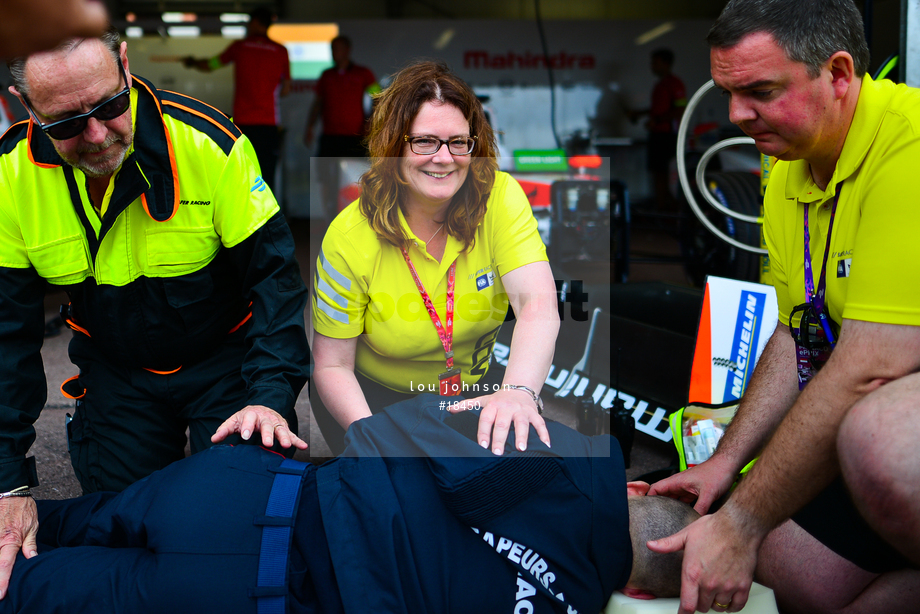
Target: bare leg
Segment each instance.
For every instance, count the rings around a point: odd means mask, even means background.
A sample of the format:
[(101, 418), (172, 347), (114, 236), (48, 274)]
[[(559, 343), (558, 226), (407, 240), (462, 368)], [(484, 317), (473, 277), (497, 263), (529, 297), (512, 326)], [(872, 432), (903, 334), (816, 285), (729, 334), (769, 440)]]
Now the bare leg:
[(897, 612), (903, 614), (920, 613), (920, 570), (906, 570), (877, 574), (865, 571), (830, 550), (790, 520), (771, 532), (761, 546), (755, 579), (774, 590), (780, 610), (786, 614), (865, 614)]
[(842, 423), (837, 444), (842, 474), (859, 512), (876, 532), (916, 564), (920, 564), (920, 453), (916, 444), (920, 438), (920, 374), (912, 374), (882, 386), (853, 406)]

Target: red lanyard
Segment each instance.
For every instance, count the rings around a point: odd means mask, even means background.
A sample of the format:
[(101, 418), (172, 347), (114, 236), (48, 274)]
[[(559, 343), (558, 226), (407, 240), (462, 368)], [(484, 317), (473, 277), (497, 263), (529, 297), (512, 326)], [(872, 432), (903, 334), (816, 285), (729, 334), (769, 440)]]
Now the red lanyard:
[(445, 352), (447, 368), (449, 370), (453, 368), (452, 336), (453, 328), (454, 295), (456, 260), (451, 264), (448, 275), (448, 280), (446, 306), (446, 328), (442, 323), (427, 292), (424, 287), (416, 270), (409, 257), (407, 252), (403, 247), (402, 252), (414, 280), (420, 293), (429, 315), (435, 327)]

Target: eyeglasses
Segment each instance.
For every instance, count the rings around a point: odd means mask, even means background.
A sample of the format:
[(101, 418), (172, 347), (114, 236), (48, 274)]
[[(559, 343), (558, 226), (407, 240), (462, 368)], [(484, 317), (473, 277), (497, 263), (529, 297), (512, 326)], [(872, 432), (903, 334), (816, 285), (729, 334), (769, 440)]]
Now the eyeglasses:
[(42, 130), (50, 137), (56, 140), (66, 140), (77, 136), (85, 130), (90, 117), (94, 118), (99, 121), (113, 120), (126, 112), (130, 106), (130, 89), (124, 67), (121, 62), (118, 62), (122, 77), (125, 83), (125, 88), (119, 93), (98, 105), (89, 112), (46, 124), (41, 123), (27, 98), (23, 96), (26, 106), (33, 118)]
[(431, 136), (410, 137), (406, 134), (403, 140), (408, 142), (412, 152), (419, 155), (433, 155), (438, 152), (443, 145), (447, 145), (449, 151), (452, 155), (463, 156), (471, 154), (474, 148), (476, 141), (476, 137), (456, 137), (448, 140), (444, 140)]

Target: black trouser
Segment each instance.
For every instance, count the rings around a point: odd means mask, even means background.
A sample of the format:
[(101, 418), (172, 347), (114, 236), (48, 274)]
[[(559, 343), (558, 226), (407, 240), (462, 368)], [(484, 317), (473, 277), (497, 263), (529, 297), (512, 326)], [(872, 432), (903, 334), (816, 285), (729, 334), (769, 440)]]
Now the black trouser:
[(861, 516), (852, 500), (842, 477), (837, 478), (793, 516), (792, 520), (813, 537), (840, 556), (869, 572), (879, 574), (906, 568), (917, 568), (893, 546), (880, 537)]
[(343, 159), (359, 159), (366, 158), (367, 152), (363, 144), (363, 137), (350, 135), (336, 135), (322, 134), (319, 139), (319, 145), (316, 158), (311, 160), (311, 182), (316, 181), (321, 187), (321, 199), (320, 208), (323, 217), (329, 220), (333, 219), (340, 209), (339, 194), (341, 178), (340, 163)]
[(363, 144), (363, 136), (322, 134), (320, 137), (318, 155), (319, 157), (328, 158), (362, 158), (367, 156), (367, 152)]
[[(310, 401), (314, 419), (332, 453), (337, 456), (343, 452), (345, 448), (344, 437), (346, 432), (326, 408), (314, 387), (311, 387)], [(355, 374), (372, 414), (376, 414), (391, 405), (414, 398), (423, 392), (413, 393), (401, 393), (386, 387), (364, 376), (356, 371)], [(487, 373), (477, 383), (479, 387), (477, 392), (470, 391), (461, 393), (464, 398), (470, 399), (488, 394), (493, 394), (495, 386), (501, 386), (506, 368), (498, 364), (493, 360)], [(489, 392), (478, 392), (487, 389)], [(409, 389), (408, 383), (404, 389)]]
[(674, 133), (656, 133), (654, 132), (649, 134), (647, 148), (647, 169), (653, 171), (665, 172), (669, 170), (670, 160), (676, 156), (677, 135)]
[[(97, 350), (90, 339), (76, 332), (70, 346), (70, 358), (80, 369), (79, 383), (86, 394), (76, 402), (75, 416), (68, 427), (68, 440), (73, 468), (85, 494), (100, 491), (120, 491), (140, 479), (185, 456), (186, 434), (193, 454), (213, 445), (210, 438), (221, 423), (247, 404), (247, 391), (240, 370), (246, 350), (244, 329), (228, 336), (226, 342), (207, 358), (170, 374), (156, 374), (145, 369), (113, 363)], [(284, 416), (293, 432), (297, 432), (297, 417), (292, 408)], [(240, 443), (239, 436), (228, 437), (224, 443)], [(256, 434), (253, 439), (262, 442)]]
[(252, 144), (257, 156), (263, 179), (269, 186), (276, 198), (280, 200), (274, 182), (281, 141), (279, 127), (272, 125), (241, 125), (236, 126), (245, 134)]

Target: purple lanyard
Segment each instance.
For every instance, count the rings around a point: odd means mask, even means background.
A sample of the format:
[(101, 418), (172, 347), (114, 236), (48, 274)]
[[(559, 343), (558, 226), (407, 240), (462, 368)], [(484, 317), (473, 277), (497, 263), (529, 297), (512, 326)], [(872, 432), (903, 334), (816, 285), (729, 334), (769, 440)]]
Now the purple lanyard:
[(826, 245), (817, 290), (814, 284), (810, 250), (809, 205), (804, 206), (804, 254), (805, 258), (804, 269), (806, 302), (812, 304), (818, 316), (827, 339), (831, 346), (835, 346), (835, 341), (825, 309), (826, 279), (827, 262), (831, 247), (832, 230), (837, 206), (842, 188), (842, 183), (838, 183), (836, 188), (827, 235)]

